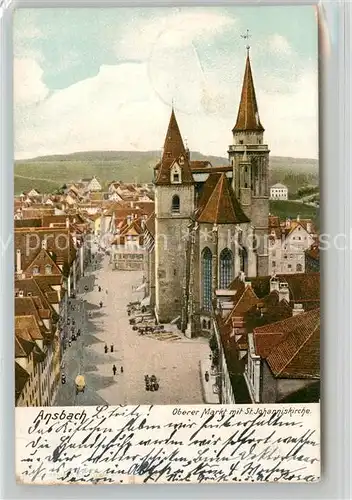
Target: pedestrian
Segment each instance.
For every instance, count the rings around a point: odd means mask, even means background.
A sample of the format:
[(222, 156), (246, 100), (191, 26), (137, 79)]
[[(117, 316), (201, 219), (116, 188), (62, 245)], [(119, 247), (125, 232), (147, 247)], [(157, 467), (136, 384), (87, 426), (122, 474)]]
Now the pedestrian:
[(101, 292), (101, 286), (98, 287), (99, 292)]
[(101, 300), (99, 304), (100, 306), (101, 309), (103, 307), (103, 303)]
[(106, 296), (108, 294), (108, 290), (106, 288)]
[(122, 365), (120, 369), (121, 373), (125, 372), (124, 371), (124, 369)]
[(108, 348), (106, 344), (105, 345), (104, 350), (106, 354), (108, 352)]
[(110, 349), (111, 352), (114, 352), (114, 348), (113, 344), (111, 344)]
[(113, 368), (112, 368), (114, 376), (116, 375), (117, 369), (115, 365), (113, 365)]

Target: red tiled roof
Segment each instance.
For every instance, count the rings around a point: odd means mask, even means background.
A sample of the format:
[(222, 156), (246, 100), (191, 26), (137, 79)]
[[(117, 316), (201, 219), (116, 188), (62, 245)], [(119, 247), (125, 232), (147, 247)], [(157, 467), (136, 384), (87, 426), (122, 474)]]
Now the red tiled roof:
[(228, 180), (225, 174), (221, 174), (213, 190), (203, 208), (197, 217), (197, 222), (224, 224), (236, 224), (249, 222), (249, 220), (244, 213), (231, 188)]
[(36, 320), (35, 316), (31, 315), (21, 316), (15, 315), (15, 331), (19, 331), (19, 336), (21, 336), (21, 330), (25, 330), (29, 332), (32, 339), (35, 340), (43, 340), (43, 336), (41, 332), (38, 324)]
[(257, 131), (262, 132), (264, 129), (260, 121), (254, 85), (249, 56), (247, 56), (245, 71), (242, 90), (241, 97), (236, 124), (233, 129), (233, 131)]
[(233, 308), (228, 316), (225, 321), (226, 324), (231, 323), (238, 317), (242, 317), (252, 307), (259, 302), (259, 300), (251, 286), (242, 282), (238, 289), (233, 299), (234, 304)]
[[(268, 335), (268, 340), (273, 334), (276, 336), (281, 335), (281, 341), (276, 343), (269, 352), (266, 352), (266, 360), (272, 372), (275, 377), (292, 378), (318, 378), (320, 373), (320, 309), (318, 308), (292, 317), (284, 320), (254, 329), (254, 335), (255, 343), (257, 342), (256, 335)], [(264, 337), (263, 340), (259, 343), (265, 342)]]
[[(299, 273), (295, 274), (283, 274), (275, 276), (280, 280), (288, 283), (290, 295), (290, 303), (302, 303), (305, 310), (308, 308), (315, 308), (319, 307), (320, 299), (320, 273)], [(252, 286), (256, 294), (260, 299), (270, 294), (270, 282), (271, 276), (265, 276), (263, 277), (256, 277), (250, 278)], [(229, 290), (236, 290), (240, 281), (238, 277), (229, 285)]]

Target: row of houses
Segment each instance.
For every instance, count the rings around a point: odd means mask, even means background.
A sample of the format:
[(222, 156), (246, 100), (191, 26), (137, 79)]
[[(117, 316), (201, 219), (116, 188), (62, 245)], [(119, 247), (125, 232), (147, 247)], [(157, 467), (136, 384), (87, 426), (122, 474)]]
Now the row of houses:
[(211, 345), (213, 352), (212, 373), (215, 389), (221, 403), (272, 403), (318, 401), (320, 381), (319, 355), (320, 323), (320, 273), (308, 273), (306, 274), (292, 274), (253, 278), (249, 281), (243, 275), (236, 278), (226, 290), (218, 290), (214, 301), (213, 334)]
[(23, 208), (34, 208), (39, 206), (50, 207), (55, 207), (63, 210), (67, 210), (71, 208), (85, 208), (95, 214), (102, 207), (106, 208), (112, 202), (152, 202), (154, 196), (153, 189), (149, 184), (125, 183), (118, 181), (114, 181), (108, 184), (106, 192), (102, 188), (98, 178), (94, 177), (89, 179), (83, 179), (77, 182), (71, 182), (65, 185), (55, 193), (49, 194), (42, 194), (37, 190), (33, 188), (29, 192), (20, 194), (15, 200), (15, 218), (20, 218), (21, 214)]
[(14, 250), (15, 274), (14, 297), (15, 363), (15, 398), (17, 406), (50, 406), (54, 402), (60, 378), (61, 358), (67, 333), (66, 328), (67, 306), (68, 298), (76, 289), (78, 281), (83, 274), (90, 257), (89, 237), (91, 230), (91, 221), (85, 219), (80, 214), (70, 215), (64, 214), (58, 215), (52, 214), (48, 215), (43, 207), (44, 214), (35, 218), (14, 219)]

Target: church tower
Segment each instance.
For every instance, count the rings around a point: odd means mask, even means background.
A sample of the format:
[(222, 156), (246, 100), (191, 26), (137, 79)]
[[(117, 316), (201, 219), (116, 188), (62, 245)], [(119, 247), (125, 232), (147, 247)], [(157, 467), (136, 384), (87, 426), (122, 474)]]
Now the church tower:
[(247, 45), (247, 57), (240, 103), (236, 123), (232, 130), (233, 142), (228, 151), (230, 162), (233, 168), (233, 187), (236, 197), (240, 201), (242, 208), (251, 221), (254, 228), (257, 258), (257, 276), (263, 276), (268, 274), (268, 249), (267, 245), (269, 206), (268, 177), (269, 161), (269, 150), (267, 145), (263, 144), (264, 129), (260, 121), (250, 61), (249, 54), (249, 49)]
[(181, 315), (185, 290), (187, 239), (190, 218), (194, 210), (195, 196), (194, 180), (191, 171), (189, 153), (184, 146), (173, 108), (166, 136), (161, 160), (155, 169), (155, 242), (156, 314), (159, 322), (168, 322)]

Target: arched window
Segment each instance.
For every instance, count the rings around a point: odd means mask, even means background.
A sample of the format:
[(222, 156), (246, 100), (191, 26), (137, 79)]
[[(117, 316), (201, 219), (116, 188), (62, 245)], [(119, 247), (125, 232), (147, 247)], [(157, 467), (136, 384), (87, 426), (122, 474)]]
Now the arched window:
[(202, 326), (203, 329), (206, 329), (207, 324), (205, 319), (203, 319)]
[(297, 272), (301, 272), (303, 271), (303, 267), (302, 264), (297, 264), (296, 266), (296, 270)]
[(233, 255), (231, 251), (226, 247), (220, 254), (220, 288), (223, 289), (227, 288), (233, 279)]
[(247, 276), (248, 268), (248, 256), (247, 251), (243, 246), (239, 247), (240, 266), (241, 273), (242, 272), (244, 272)]
[(172, 206), (171, 208), (173, 213), (179, 213), (180, 211), (180, 199), (178, 195), (174, 195), (172, 199)]
[(212, 253), (207, 246), (202, 253), (202, 290), (203, 308), (207, 311), (211, 311), (212, 291)]

